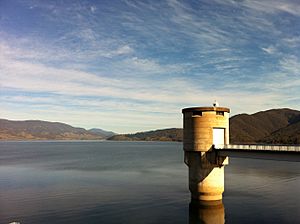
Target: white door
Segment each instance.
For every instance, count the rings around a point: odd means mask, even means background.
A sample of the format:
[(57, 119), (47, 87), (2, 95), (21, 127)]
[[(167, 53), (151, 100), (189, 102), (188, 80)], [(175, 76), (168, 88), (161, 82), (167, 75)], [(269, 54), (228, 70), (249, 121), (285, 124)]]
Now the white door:
[(215, 146), (220, 145), (224, 145), (225, 141), (224, 143), (225, 139), (225, 129), (223, 128), (213, 128), (213, 143)]

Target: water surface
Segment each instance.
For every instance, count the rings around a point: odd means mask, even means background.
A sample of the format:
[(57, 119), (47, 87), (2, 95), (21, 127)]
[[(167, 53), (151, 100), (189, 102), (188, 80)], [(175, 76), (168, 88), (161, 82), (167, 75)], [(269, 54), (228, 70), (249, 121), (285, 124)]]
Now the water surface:
[(61, 142), (0, 142), (0, 223), (8, 223), (14, 221), (18, 221), (22, 223), (126, 223), (200, 223), (214, 215), (225, 218), (227, 223), (299, 223), (300, 217), (300, 164), (295, 162), (287, 162), (245, 159), (230, 159), (230, 163), (225, 169), (225, 190), (223, 204), (218, 207), (191, 209), (187, 168), (183, 162), (182, 143), (147, 142)]

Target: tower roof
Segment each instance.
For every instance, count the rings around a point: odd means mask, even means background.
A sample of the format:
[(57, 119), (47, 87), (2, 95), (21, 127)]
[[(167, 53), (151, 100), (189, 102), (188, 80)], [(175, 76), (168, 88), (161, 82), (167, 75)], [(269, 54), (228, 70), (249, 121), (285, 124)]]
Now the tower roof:
[(230, 109), (229, 108), (221, 107), (188, 107), (190, 108), (186, 108), (182, 109), (182, 113), (195, 111), (199, 111), (203, 112), (208, 111), (217, 111), (226, 112), (230, 113)]

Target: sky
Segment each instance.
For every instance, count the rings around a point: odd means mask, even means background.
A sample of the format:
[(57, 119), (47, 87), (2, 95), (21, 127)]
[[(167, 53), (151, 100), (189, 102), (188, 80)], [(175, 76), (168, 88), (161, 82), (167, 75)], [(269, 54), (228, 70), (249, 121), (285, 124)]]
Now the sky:
[(101, 128), (119, 133), (125, 133), (182, 126), (182, 108), (194, 106), (211, 106), (215, 99), (220, 105), (231, 109), (231, 115), (243, 113), (252, 113), (273, 108), (289, 108), (300, 110), (300, 0), (157, 0), (101, 0), (97, 1), (79, 0), (13, 0), (0, 0), (0, 118), (16, 120), (43, 120), (64, 122), (76, 127), (91, 128)]

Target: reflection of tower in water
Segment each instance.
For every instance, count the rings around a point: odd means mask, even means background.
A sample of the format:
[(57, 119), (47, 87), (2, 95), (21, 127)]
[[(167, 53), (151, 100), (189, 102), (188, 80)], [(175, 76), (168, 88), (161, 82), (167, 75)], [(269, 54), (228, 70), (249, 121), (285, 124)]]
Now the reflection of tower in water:
[(224, 224), (225, 222), (225, 213), (224, 206), (221, 200), (219, 201), (213, 201), (209, 202), (194, 200), (192, 200), (189, 205), (189, 224)]

